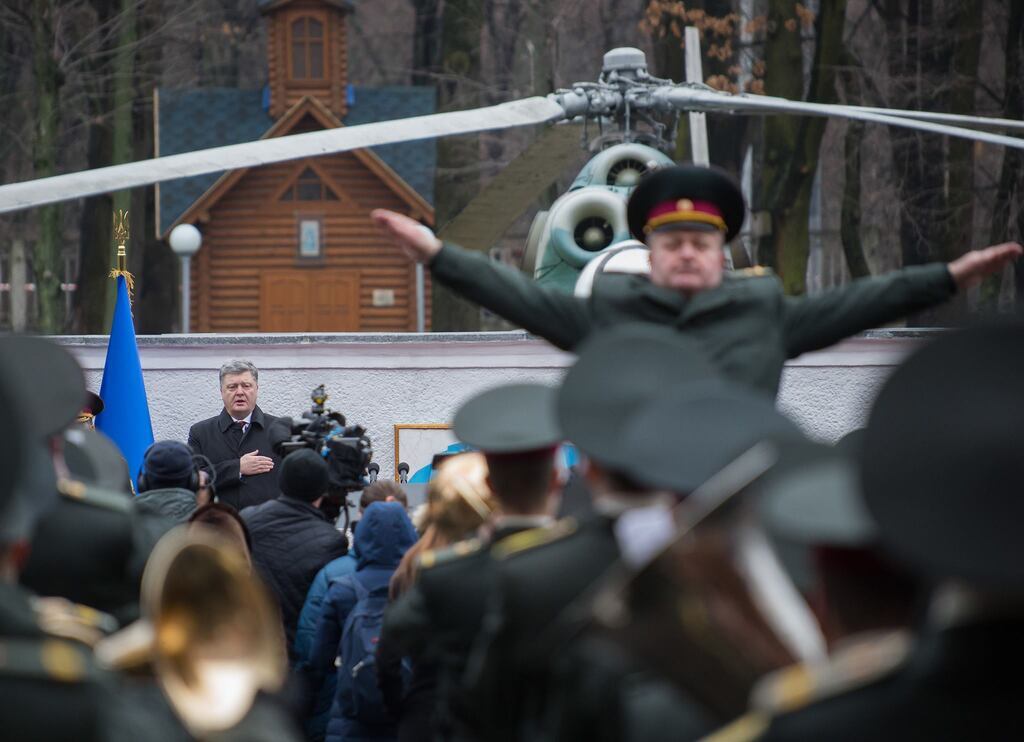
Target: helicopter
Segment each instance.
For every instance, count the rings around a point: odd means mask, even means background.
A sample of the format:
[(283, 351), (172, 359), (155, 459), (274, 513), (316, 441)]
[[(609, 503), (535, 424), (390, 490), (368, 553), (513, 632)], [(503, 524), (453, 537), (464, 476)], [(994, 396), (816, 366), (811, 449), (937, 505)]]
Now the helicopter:
[[(684, 112), (692, 118), (706, 112), (741, 114), (790, 114), (848, 118), (1023, 149), (1023, 138), (980, 130), (985, 127), (1024, 132), (1024, 122), (954, 114), (803, 102), (755, 94), (721, 92), (700, 82), (676, 82), (650, 75), (643, 50), (625, 47), (606, 52), (597, 82), (579, 82), (545, 96), (535, 96), (485, 107), (276, 137), (15, 183), (0, 185), (0, 213), (187, 177), (401, 142), (529, 126), (546, 127), (534, 143), (500, 172), (455, 218), (439, 231), (438, 237), (479, 250), (490, 248), (579, 152), (568, 144), (580, 139), (595, 154), (563, 196), (535, 218), (528, 241), (526, 267), (537, 279), (571, 291), (581, 268), (593, 257), (628, 238), (623, 209), (628, 192), (647, 169), (670, 163), (677, 121)], [(598, 128), (594, 138), (587, 136), (591, 126)]]

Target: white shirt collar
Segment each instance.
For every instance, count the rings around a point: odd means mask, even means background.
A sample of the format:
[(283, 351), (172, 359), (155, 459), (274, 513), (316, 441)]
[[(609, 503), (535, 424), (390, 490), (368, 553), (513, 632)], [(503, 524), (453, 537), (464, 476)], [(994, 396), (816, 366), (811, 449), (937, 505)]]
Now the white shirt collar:
[(250, 425), (252, 416), (252, 410), (245, 418), (239, 420), (232, 417), (233, 422), (243, 422), (246, 428)]

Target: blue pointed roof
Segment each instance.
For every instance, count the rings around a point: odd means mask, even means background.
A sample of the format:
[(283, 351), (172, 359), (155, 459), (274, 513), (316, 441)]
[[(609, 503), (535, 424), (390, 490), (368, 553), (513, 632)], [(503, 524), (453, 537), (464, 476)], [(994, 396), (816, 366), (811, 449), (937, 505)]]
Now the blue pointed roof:
[[(225, 88), (171, 89), (161, 88), (158, 92), (158, 147), (162, 156), (257, 140), (273, 126), (274, 120), (268, 115), (269, 99), (267, 90), (244, 90)], [(421, 86), (398, 86), (376, 87), (349, 86), (348, 96), (349, 109), (344, 124), (354, 125), (435, 113), (435, 88)], [(436, 150), (434, 139), (375, 147), (371, 149), (429, 203), (433, 205)], [(159, 185), (160, 233), (164, 233), (223, 173), (222, 172), (164, 182)]]

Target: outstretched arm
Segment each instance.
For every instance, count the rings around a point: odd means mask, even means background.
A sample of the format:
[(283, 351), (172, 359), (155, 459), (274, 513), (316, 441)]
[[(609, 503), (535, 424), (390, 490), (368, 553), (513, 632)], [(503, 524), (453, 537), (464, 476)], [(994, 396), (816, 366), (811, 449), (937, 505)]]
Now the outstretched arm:
[(557, 289), (539, 286), (517, 270), (496, 264), (482, 255), (453, 245), (443, 245), (432, 232), (414, 220), (395, 212), (379, 209), (370, 214), (378, 226), (411, 260), (428, 264), (435, 279), (470, 300), (564, 349), (572, 349), (590, 330), (590, 317), (586, 303)]
[(960, 290), (966, 289), (978, 284), (986, 277), (1001, 270), (1007, 265), (1024, 254), (1024, 247), (1015, 243), (1003, 243), (982, 249), (970, 251), (948, 264), (949, 271)]
[(826, 347), (861, 331), (886, 324), (948, 300), (955, 293), (979, 282), (986, 276), (998, 271), (1021, 255), (1022, 249), (1018, 243), (1007, 243), (971, 252), (948, 264), (937, 263), (910, 267), (881, 276), (856, 280), (841, 288), (813, 297), (784, 297), (782, 310), (784, 338), (788, 357)]

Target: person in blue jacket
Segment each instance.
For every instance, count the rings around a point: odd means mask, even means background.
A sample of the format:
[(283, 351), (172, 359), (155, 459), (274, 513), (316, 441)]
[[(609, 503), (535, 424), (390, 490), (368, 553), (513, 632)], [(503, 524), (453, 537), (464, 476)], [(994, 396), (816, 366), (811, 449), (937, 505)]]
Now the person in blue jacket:
[[(358, 543), (355, 539), (347, 554), (329, 562), (316, 574), (308, 592), (298, 620), (295, 640), (293, 646), (293, 655), (296, 659), (295, 670), (302, 676), (308, 677), (308, 669), (313, 659), (313, 644), (324, 600), (331, 585), (341, 578), (356, 571), (358, 560)], [(329, 673), (324, 679), (314, 705), (309, 711), (304, 721), (304, 730), (309, 742), (323, 742), (336, 687), (336, 679), (334, 673)], [(378, 480), (365, 488), (359, 497), (359, 514), (361, 519), (367, 508), (374, 502), (398, 502), (407, 507), (406, 494), (399, 484), (391, 480)], [(353, 534), (359, 523), (358, 519), (353, 525)]]
[[(324, 599), (311, 650), (311, 661), (304, 671), (307, 681), (307, 692), (318, 694), (327, 676), (343, 670), (340, 665), (335, 670), (346, 619), (358, 601), (357, 581), (362, 590), (369, 593), (383, 589), (385, 593), (393, 573), (408, 548), (418, 540), (418, 534), (400, 502), (374, 502), (367, 508), (354, 536), (357, 553), (356, 570), (331, 584)], [(394, 740), (396, 726), (392, 723), (369, 725), (356, 718), (343, 684), (339, 684), (331, 708), (326, 730), (326, 742), (356, 742), (362, 740)]]

